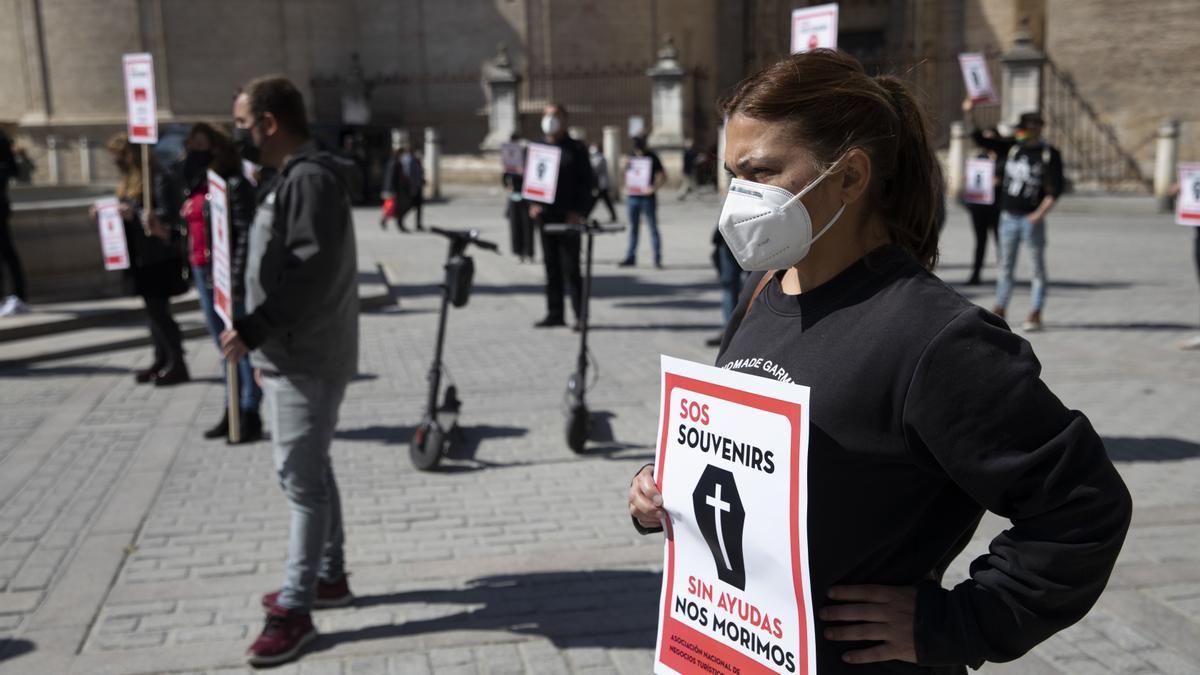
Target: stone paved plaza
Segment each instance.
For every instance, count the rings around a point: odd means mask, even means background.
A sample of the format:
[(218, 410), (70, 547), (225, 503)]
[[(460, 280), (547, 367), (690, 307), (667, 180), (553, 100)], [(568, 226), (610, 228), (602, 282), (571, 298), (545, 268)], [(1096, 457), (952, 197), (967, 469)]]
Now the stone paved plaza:
[[(600, 416), (597, 441), (581, 456), (563, 445), (562, 393), (578, 344), (570, 331), (533, 331), (529, 325), (543, 314), (540, 265), (518, 265), (512, 257), (476, 252), (477, 284), (471, 304), (451, 314), (446, 365), (463, 399), (464, 445), (439, 473), (417, 473), (407, 458), (407, 440), (419, 416), (436, 323), (437, 286), (445, 247), (439, 237), (379, 231), (373, 210), (358, 212), (361, 270), (368, 279), (383, 262), (400, 284), (400, 305), (363, 315), (361, 374), (349, 390), (334, 448), (348, 531), (348, 558), (357, 605), (316, 615), (322, 637), (301, 661), (275, 673), (649, 673), (661, 566), (661, 538), (635, 535), (625, 510), (625, 492), (631, 475), (652, 457), (660, 353), (711, 363), (715, 352), (702, 344), (719, 329), (719, 296), (708, 258), (716, 198), (680, 204), (670, 197), (661, 206), (667, 270), (639, 267), (618, 270), (624, 235), (599, 240), (593, 347), (600, 377), (590, 400)], [(268, 443), (233, 448), (199, 439), (220, 413), (219, 364), (211, 343), (197, 338), (187, 344), (195, 383), (161, 391), (134, 384), (128, 370), (146, 360), (146, 348), (0, 370), (0, 673), (243, 673), (243, 652), (262, 624), (258, 596), (280, 583), (288, 514), (274, 477)], [(1109, 589), (1089, 617), (1012, 665), (985, 667), (985, 674), (1198, 673), (1200, 665), (1200, 352), (1179, 352), (1174, 343), (1196, 333), (1200, 295), (1191, 261), (1192, 232), (1153, 212), (1147, 199), (1071, 197), (1050, 218), (1048, 331), (1030, 336), (1050, 385), (1065, 402), (1088, 413), (1135, 496), (1134, 525)], [(427, 209), (427, 222), (481, 230), (506, 243), (501, 194), (464, 190)], [(953, 284), (965, 280), (971, 239), (965, 213), (953, 206), (944, 237), (942, 275)], [(946, 580), (954, 584), (1003, 523), (990, 516)], [(1018, 320), (1027, 308), (1028, 286), (1020, 286), (1010, 311)], [(990, 287), (961, 289), (990, 306)]]

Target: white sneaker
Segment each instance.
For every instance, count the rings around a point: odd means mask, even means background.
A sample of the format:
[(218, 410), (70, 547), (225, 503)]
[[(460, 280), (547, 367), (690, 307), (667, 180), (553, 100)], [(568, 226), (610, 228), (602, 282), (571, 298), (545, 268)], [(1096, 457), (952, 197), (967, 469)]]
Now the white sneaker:
[(19, 298), (15, 296), (10, 296), (13, 302), (11, 311), (11, 315), (19, 315), (31, 313), (31, 310), (28, 305)]
[(1190, 339), (1184, 340), (1178, 343), (1179, 350), (1200, 350), (1200, 334)]
[(8, 296), (0, 307), (0, 317), (5, 317), (14, 315), (16, 312), (16, 304), (20, 300), (15, 296)]

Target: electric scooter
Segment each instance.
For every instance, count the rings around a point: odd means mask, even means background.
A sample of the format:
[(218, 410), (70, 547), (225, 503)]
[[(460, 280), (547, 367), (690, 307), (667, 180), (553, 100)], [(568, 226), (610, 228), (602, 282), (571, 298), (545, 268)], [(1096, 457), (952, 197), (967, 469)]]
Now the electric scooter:
[(580, 314), (580, 345), (575, 372), (569, 376), (565, 395), (567, 420), (565, 429), (567, 444), (572, 451), (579, 453), (583, 451), (592, 429), (592, 419), (586, 403), (587, 373), (590, 354), (588, 349), (589, 311), (592, 282), (594, 235), (620, 232), (625, 229), (623, 225), (603, 225), (593, 220), (585, 224), (544, 224), (543, 229), (549, 233), (561, 233), (578, 232), (586, 235), (586, 258)]
[(449, 306), (462, 308), (468, 302), (473, 279), (474, 265), (472, 258), (464, 254), (469, 245), (499, 253), (498, 245), (479, 238), (477, 230), (447, 230), (431, 226), (430, 231), (450, 240), (443, 285), (438, 329), (434, 357), (428, 376), (429, 385), (426, 411), (412, 438), (410, 446), (410, 459), (419, 470), (430, 470), (436, 467), (443, 455), (449, 453), (454, 439), (461, 402), (458, 398), (456, 385), (451, 384), (445, 388), (440, 407), (438, 401), (441, 391), (443, 350)]

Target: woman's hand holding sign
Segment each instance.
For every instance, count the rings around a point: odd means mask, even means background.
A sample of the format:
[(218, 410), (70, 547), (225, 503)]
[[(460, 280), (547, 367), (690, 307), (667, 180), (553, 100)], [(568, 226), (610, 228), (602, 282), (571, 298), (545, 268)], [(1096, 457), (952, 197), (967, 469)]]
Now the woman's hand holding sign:
[(654, 465), (647, 465), (636, 475), (629, 489), (629, 510), (631, 515), (642, 527), (651, 529), (664, 526), (666, 514), (662, 507), (663, 501), (654, 479)]
[(823, 636), (830, 641), (877, 641), (883, 643), (866, 649), (845, 652), (843, 660), (854, 665), (894, 660), (916, 663), (914, 632), (914, 617), (917, 593), (916, 588), (874, 585), (832, 586), (827, 594), (830, 599), (852, 604), (829, 605), (819, 611), (820, 618), (827, 622), (839, 622), (852, 624), (826, 628)]

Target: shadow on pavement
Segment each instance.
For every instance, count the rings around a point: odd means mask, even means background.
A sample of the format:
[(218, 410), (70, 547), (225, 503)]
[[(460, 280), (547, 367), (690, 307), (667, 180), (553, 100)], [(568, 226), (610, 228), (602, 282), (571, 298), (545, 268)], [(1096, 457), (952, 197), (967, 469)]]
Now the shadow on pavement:
[[(442, 459), (453, 463), (440, 465), (434, 472), (449, 473), (461, 473), (484, 469), (528, 465), (532, 462), (522, 462), (504, 463), (485, 460), (477, 458), (478, 450), (485, 440), (491, 439), (524, 437), (529, 431), (522, 427), (482, 425), (456, 427), (452, 448)], [(416, 428), (412, 426), (393, 426), (374, 425), (366, 427), (335, 431), (334, 438), (340, 440), (376, 442), (388, 445), (409, 445)]]
[(1190, 459), (1200, 457), (1200, 443), (1176, 438), (1158, 437), (1103, 437), (1104, 444), (1112, 461), (1119, 462), (1169, 461)]
[(127, 367), (123, 367), (100, 365), (78, 364), (53, 366), (39, 366), (35, 364), (13, 365), (0, 369), (0, 379), (11, 377), (67, 377), (88, 375), (107, 374), (133, 375), (133, 370)]
[(469, 609), (443, 617), (322, 634), (313, 651), (322, 651), (343, 643), (465, 630), (505, 630), (515, 634), (546, 637), (558, 647), (654, 648), (661, 574), (650, 571), (618, 570), (614, 571), (536, 573), (493, 576), (473, 579), (462, 589), (426, 590), (360, 597), (354, 602), (357, 608), (413, 603), (467, 605)]
[(1092, 322), (1076, 323), (1050, 323), (1046, 324), (1046, 329), (1063, 330), (1130, 330), (1153, 331), (1178, 331), (1194, 329), (1195, 325), (1175, 322)]
[(22, 639), (0, 639), (0, 662), (15, 658), (36, 650), (36, 646), (33, 642)]

